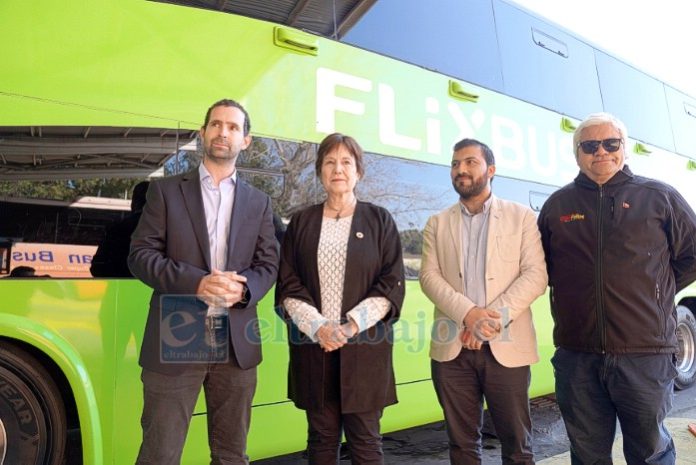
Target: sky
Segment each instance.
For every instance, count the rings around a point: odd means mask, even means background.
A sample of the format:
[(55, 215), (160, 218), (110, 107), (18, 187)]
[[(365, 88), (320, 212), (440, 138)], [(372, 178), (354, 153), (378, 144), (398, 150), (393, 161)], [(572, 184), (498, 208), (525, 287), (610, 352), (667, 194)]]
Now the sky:
[(696, 0), (513, 0), (512, 1), (574, 33), (585, 41), (683, 92), (696, 98), (696, 35), (694, 31), (696, 24)]

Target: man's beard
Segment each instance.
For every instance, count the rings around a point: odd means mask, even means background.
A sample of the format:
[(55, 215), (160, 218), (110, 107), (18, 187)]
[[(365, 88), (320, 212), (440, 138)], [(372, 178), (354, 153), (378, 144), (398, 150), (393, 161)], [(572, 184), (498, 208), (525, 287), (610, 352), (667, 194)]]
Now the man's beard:
[[(484, 175), (478, 178), (474, 178), (466, 175), (458, 175), (452, 182), (453, 186), (455, 190), (460, 196), (461, 200), (466, 200), (477, 196), (483, 192), (487, 186), (488, 180)], [(472, 180), (471, 184), (467, 186), (459, 185), (457, 183), (460, 178), (468, 178)]]
[(224, 150), (218, 149), (213, 147), (213, 143), (216, 141), (212, 141), (207, 147), (204, 147), (205, 156), (215, 163), (222, 164), (226, 164), (230, 162), (230, 161), (234, 162), (237, 158), (240, 152), (239, 150), (236, 150), (228, 145), (228, 150)]

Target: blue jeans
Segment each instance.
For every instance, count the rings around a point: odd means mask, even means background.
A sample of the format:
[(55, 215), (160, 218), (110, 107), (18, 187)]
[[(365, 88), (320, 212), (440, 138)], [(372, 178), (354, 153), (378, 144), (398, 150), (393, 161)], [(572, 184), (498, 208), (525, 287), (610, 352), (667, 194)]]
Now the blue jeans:
[(616, 430), (616, 421), (618, 417), (623, 436), (623, 451), (627, 465), (648, 464), (673, 465), (675, 461), (675, 450), (673, 441), (663, 422), (672, 405), (673, 383), (676, 373), (672, 354), (599, 354), (578, 352), (559, 348), (552, 359), (556, 380), (556, 397), (571, 444), (571, 461), (573, 465), (612, 464), (611, 452)]

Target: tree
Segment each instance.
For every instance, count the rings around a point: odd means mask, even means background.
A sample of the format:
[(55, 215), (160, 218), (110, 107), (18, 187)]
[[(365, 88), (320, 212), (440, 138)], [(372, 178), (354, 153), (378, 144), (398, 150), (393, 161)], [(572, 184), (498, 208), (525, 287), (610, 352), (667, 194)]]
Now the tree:
[(320, 191), (314, 172), (314, 164), (316, 147), (313, 143), (286, 141), (257, 137), (240, 158), (238, 165), (239, 169), (252, 184), (269, 194), (273, 199), (274, 212), (286, 220), (296, 211), (316, 202)]
[(400, 237), (404, 254), (412, 255), (416, 256), (420, 256), (422, 252), (423, 240), (423, 235), (422, 230), (418, 229), (409, 229), (400, 231)]
[(86, 196), (129, 199), (133, 187), (143, 179), (121, 178), (94, 178), (92, 179), (58, 180), (38, 181), (21, 180), (17, 181), (0, 181), (0, 194), (9, 197), (74, 201), (81, 197)]

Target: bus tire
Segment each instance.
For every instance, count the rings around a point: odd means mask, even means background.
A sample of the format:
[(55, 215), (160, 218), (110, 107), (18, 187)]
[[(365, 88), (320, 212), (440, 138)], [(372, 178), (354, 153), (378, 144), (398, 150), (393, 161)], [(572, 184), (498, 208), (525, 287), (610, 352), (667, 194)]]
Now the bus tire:
[(67, 430), (66, 415), (61, 395), (52, 378), (36, 359), (14, 344), (4, 342), (0, 344), (0, 465), (23, 464), (59, 465), (63, 462), (66, 444)]
[(677, 307), (677, 327), (678, 351), (676, 359), (676, 365), (678, 372), (675, 382), (675, 387), (680, 390), (688, 388), (696, 382), (696, 319), (691, 311), (688, 307), (681, 305)]

